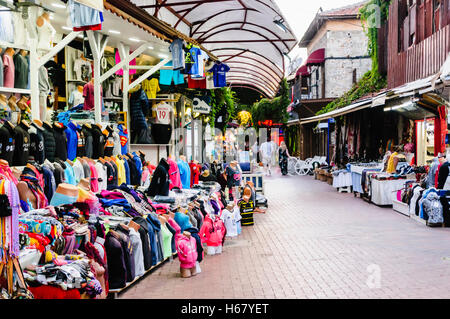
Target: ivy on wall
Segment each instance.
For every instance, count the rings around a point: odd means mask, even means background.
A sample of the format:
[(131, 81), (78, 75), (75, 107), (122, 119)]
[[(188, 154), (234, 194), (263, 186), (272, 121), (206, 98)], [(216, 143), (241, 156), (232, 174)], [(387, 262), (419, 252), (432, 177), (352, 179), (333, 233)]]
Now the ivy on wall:
[(235, 92), (228, 87), (218, 88), (220, 89), (211, 90), (211, 103), (210, 122), (210, 126), (214, 128), (216, 119), (218, 115), (221, 111), (223, 107), (226, 107), (227, 115), (226, 123), (234, 118), (237, 114), (236, 109), (239, 102)]
[(289, 91), (289, 87), (286, 79), (282, 79), (280, 86), (280, 91), (279, 95), (273, 99), (262, 99), (258, 102), (253, 105), (251, 111), (252, 115), (253, 123), (257, 123), (260, 121), (271, 120), (277, 123), (281, 123), (284, 124), (288, 122), (289, 116), (287, 112), (287, 108), (290, 104)]

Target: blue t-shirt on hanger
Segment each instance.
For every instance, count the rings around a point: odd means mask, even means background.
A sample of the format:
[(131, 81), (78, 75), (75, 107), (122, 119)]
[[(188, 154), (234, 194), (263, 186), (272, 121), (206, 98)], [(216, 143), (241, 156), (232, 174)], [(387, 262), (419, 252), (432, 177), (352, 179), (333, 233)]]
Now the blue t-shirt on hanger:
[(223, 63), (216, 63), (208, 72), (213, 74), (214, 87), (225, 87), (226, 85), (226, 73), (230, 71), (230, 67), (227, 65)]

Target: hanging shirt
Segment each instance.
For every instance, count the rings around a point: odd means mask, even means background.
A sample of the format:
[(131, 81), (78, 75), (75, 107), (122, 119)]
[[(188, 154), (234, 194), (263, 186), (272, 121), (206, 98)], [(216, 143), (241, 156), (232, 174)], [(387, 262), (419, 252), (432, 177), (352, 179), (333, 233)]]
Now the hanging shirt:
[(72, 91), (68, 101), (70, 106), (77, 106), (84, 103), (84, 101), (83, 92), (81, 92), (77, 89), (73, 91)]
[(67, 126), (65, 132), (67, 139), (67, 156), (69, 160), (73, 161), (77, 156), (78, 136), (78, 131), (77, 127), (74, 123), (70, 122)]
[(156, 98), (156, 94), (162, 90), (160, 89), (158, 79), (154, 78), (153, 78), (149, 80), (147, 79), (142, 82), (142, 88), (145, 92), (147, 95), (148, 99), (154, 99)]
[(190, 174), (191, 175), (189, 164), (184, 161), (180, 160), (177, 162), (178, 168), (179, 166), (180, 177), (182, 184), (182, 188), (185, 189), (190, 189), (191, 178)]
[(3, 74), (4, 80), (3, 79), (4, 85), (4, 87), (13, 88), (14, 88), (15, 80), (15, 66), (13, 60), (13, 58), (9, 55), (5, 53), (4, 55), (3, 53), (3, 62), (4, 70)]
[[(76, 76), (75, 80), (80, 80), (89, 81), (90, 78), (92, 74), (92, 68), (91, 63), (86, 60), (79, 58), (81, 59), (76, 59), (74, 63), (74, 69), (73, 67)], [(78, 104), (73, 104), (76, 105)]]
[(121, 154), (124, 155), (128, 152), (128, 132), (126, 128), (121, 125), (123, 124), (119, 124), (118, 127), (120, 139), (121, 150)]
[[(120, 55), (118, 50), (116, 50), (115, 56), (115, 60), (116, 64), (120, 63), (121, 60)], [(120, 69), (114, 74), (123, 76), (123, 69)], [(129, 65), (131, 66), (136, 65), (136, 59), (134, 59), (130, 61)], [(129, 69), (129, 74), (135, 74), (137, 70), (135, 69)], [(130, 54), (132, 53), (131, 51)]]
[[(94, 85), (90, 82), (89, 82), (84, 86), (83, 91), (84, 102), (83, 109), (86, 110), (90, 110), (94, 109), (95, 105), (94, 90)], [(101, 97), (103, 94), (102, 87), (100, 87), (100, 91)]]
[(205, 76), (205, 61), (207, 61), (209, 57), (203, 50), (199, 49), (200, 51), (197, 57), (196, 65), (193, 69), (192, 73), (192, 77), (199, 77), (204, 78)]
[(198, 67), (197, 60), (198, 62), (198, 57), (201, 53), (199, 48), (192, 45), (193, 44), (189, 44), (185, 47), (189, 50), (188, 51), (185, 56), (185, 74), (197, 74), (198, 72)]
[(230, 67), (223, 63), (219, 63), (221, 64), (216, 64), (207, 72), (212, 72), (213, 74), (214, 86), (218, 88), (227, 86), (226, 85), (226, 73), (230, 71)]
[(87, 26), (93, 26), (101, 24), (102, 22), (100, 11), (93, 8), (85, 5), (73, 0), (69, 0), (68, 5), (69, 5), (69, 9), (71, 21), (74, 28), (79, 28)]
[(15, 42), (14, 41), (14, 31), (13, 20), (13, 16), (11, 11), (1, 11), (0, 14), (0, 40), (3, 41), (11, 43)]
[(158, 105), (156, 109), (157, 116), (157, 120), (159, 124), (166, 124), (164, 125), (170, 124), (170, 113), (173, 112), (173, 107), (165, 103), (165, 104)]
[(15, 55), (13, 61), (14, 59), (15, 72), (14, 87), (17, 88), (26, 89), (28, 85), (28, 63), (27, 59), (20, 53)]
[(172, 52), (173, 69), (175, 70), (179, 70), (184, 68), (185, 56), (184, 51), (183, 49), (185, 44), (183, 40), (178, 38), (174, 40), (173, 41), (169, 47), (169, 51)]

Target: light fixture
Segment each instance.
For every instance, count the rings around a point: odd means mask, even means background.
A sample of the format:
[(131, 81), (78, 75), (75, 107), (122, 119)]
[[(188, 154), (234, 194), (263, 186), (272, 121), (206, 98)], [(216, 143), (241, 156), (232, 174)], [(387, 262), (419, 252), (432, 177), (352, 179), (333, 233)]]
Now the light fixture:
[(154, 47), (150, 46), (148, 46), (148, 49), (153, 50), (154, 50)]
[(68, 31), (72, 31), (72, 28), (68, 27), (69, 26), (64, 26), (61, 28)]
[(384, 109), (385, 112), (397, 110), (403, 108), (411, 107), (411, 106), (415, 107), (416, 105), (416, 101), (409, 101), (402, 104), (396, 106), (385, 108)]
[(280, 17), (279, 19), (274, 19), (273, 23), (275, 23), (278, 28), (286, 33), (288, 32), (288, 30), (285, 24), (283, 23), (285, 22), (283, 18)]
[(122, 32), (115, 30), (109, 30), (109, 33), (115, 34), (119, 34)]
[(52, 6), (58, 8), (65, 9), (66, 7), (66, 5), (54, 2), (53, 4), (52, 2)]
[(163, 54), (158, 54), (158, 57), (163, 58), (167, 58), (167, 55)]
[(139, 42), (142, 40), (135, 38), (131, 38), (128, 40), (135, 42)]

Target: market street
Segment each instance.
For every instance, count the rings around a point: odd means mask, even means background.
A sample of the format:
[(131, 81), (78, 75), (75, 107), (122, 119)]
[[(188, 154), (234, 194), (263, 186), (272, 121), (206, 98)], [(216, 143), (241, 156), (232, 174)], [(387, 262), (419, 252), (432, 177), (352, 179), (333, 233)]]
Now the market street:
[(390, 208), (381, 208), (348, 194), (340, 194), (328, 184), (315, 180), (311, 177), (281, 177), (266, 178), (266, 192), (270, 207), (267, 214), (255, 216), (256, 223), (253, 228), (244, 228), (241, 236), (226, 243), (223, 254), (219, 256), (207, 256), (201, 265), (203, 272), (195, 277), (187, 279), (180, 278), (178, 261), (169, 262), (123, 293), (119, 298), (320, 298), (450, 298), (450, 230), (429, 228), (395, 212)]

